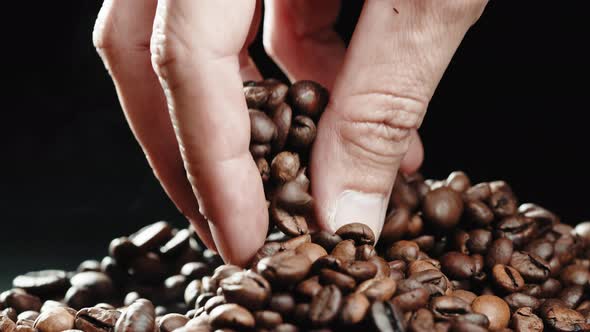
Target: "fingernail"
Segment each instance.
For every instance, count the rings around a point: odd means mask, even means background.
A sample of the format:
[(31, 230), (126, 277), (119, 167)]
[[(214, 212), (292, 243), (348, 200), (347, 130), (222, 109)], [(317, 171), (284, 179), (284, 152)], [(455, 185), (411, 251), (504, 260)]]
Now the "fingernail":
[(328, 221), (332, 232), (334, 232), (344, 225), (355, 222), (361, 222), (369, 226), (375, 234), (376, 238), (379, 237), (384, 221), (388, 200), (386, 200), (384, 195), (371, 193), (365, 193), (357, 191), (348, 190), (343, 192), (339, 197), (333, 208)]

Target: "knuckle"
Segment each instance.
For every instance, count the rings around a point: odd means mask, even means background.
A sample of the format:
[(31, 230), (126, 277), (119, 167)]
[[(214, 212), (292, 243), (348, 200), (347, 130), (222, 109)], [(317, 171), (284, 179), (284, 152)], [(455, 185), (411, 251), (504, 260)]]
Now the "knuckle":
[(424, 99), (381, 91), (375, 91), (349, 96), (351, 107), (343, 111), (337, 129), (339, 137), (348, 153), (360, 158), (384, 165), (390, 165), (400, 160), (408, 150), (411, 131), (419, 127), (428, 104)]
[(179, 65), (189, 52), (187, 43), (175, 33), (163, 27), (159, 27), (154, 29), (151, 37), (150, 48), (151, 59), (154, 70), (162, 79), (168, 79), (170, 75), (173, 75), (180, 72), (180, 65)]

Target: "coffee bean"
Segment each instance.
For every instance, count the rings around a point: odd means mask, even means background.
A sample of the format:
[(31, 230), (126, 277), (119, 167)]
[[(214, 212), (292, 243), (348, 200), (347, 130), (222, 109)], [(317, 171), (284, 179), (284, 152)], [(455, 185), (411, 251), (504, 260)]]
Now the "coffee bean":
[(9, 317), (2, 315), (0, 315), (0, 331), (7, 332), (12, 332), (16, 331), (17, 326), (16, 325)]
[(296, 253), (306, 255), (312, 263), (314, 262), (319, 258), (327, 255), (327, 253), (325, 249), (321, 246), (317, 244), (313, 243), (304, 243), (300, 245), (295, 249)]
[(2, 304), (6, 307), (11, 307), (19, 313), (27, 310), (40, 311), (41, 305), (41, 300), (36, 296), (27, 293), (21, 289), (17, 288), (0, 293), (0, 304)]
[(206, 313), (210, 313), (213, 309), (220, 305), (228, 303), (224, 295), (217, 295), (211, 297), (206, 301), (202, 307), (203, 307)]
[(231, 328), (239, 330), (251, 328), (255, 327), (255, 320), (253, 315), (246, 309), (236, 304), (224, 304), (213, 309), (209, 316), (211, 326), (216, 329), (227, 328)]
[(476, 200), (474, 201), (467, 201), (465, 204), (465, 215), (469, 220), (477, 225), (482, 226), (486, 226), (490, 224), (494, 219), (494, 215), (492, 210), (488, 206), (488, 205), (481, 201)]
[(510, 187), (506, 182), (502, 181), (495, 181), (490, 183), (491, 195), (488, 199), (488, 203), (494, 212), (497, 217), (505, 217), (513, 215), (517, 212), (517, 207), (518, 203)]
[(351, 223), (343, 226), (339, 228), (336, 232), (342, 239), (346, 240), (350, 239), (354, 241), (356, 245), (361, 245), (365, 244), (372, 245), (375, 243), (375, 236), (373, 232), (366, 224), (360, 223)]
[(263, 112), (253, 109), (249, 109), (250, 124), (251, 130), (251, 138), (252, 142), (259, 144), (268, 144), (275, 138), (277, 134), (277, 130), (276, 126), (270, 117)]
[(470, 180), (464, 172), (460, 171), (451, 172), (445, 181), (445, 185), (449, 188), (461, 193), (465, 192), (466, 190), (470, 188), (471, 184)]
[(418, 246), (415, 242), (402, 240), (403, 241), (398, 241), (393, 244), (387, 251), (387, 259), (392, 260), (400, 259), (409, 262), (416, 260), (420, 251)]
[(387, 216), (382, 230), (380, 239), (386, 243), (392, 243), (401, 239), (407, 233), (408, 229), (409, 222), (411, 217), (410, 211), (402, 206), (401, 208), (397, 208), (390, 212)]
[(365, 317), (369, 309), (370, 303), (366, 296), (360, 293), (352, 293), (345, 298), (342, 307), (340, 314), (340, 322), (344, 325), (353, 325), (358, 323), (362, 321)]
[(467, 189), (463, 194), (463, 198), (467, 201), (487, 201), (491, 194), (491, 188), (488, 182), (482, 182), (484, 183), (479, 183)]
[(488, 319), (490, 323), (489, 329), (493, 330), (501, 329), (507, 327), (510, 320), (510, 309), (507, 303), (499, 297), (491, 295), (481, 295), (475, 299), (471, 305), (472, 310), (477, 313), (484, 314)]
[(296, 236), (306, 234), (309, 232), (307, 222), (304, 216), (299, 215), (291, 214), (279, 206), (276, 201), (272, 201), (269, 210), (270, 218), (273, 223), (284, 233), (292, 236)]
[(155, 309), (153, 305), (150, 301), (143, 299), (139, 299), (129, 306), (120, 316), (115, 326), (114, 332), (153, 332), (155, 325)]
[(311, 322), (313, 326), (324, 326), (332, 322), (338, 315), (342, 302), (342, 294), (339, 288), (334, 285), (327, 285), (319, 292), (314, 297), (310, 305), (309, 316)]
[(288, 94), (288, 98), (296, 113), (305, 115), (315, 119), (319, 118), (328, 103), (328, 91), (320, 85), (312, 81), (297, 81), (289, 89)]
[(91, 259), (90, 260), (86, 260), (80, 263), (77, 267), (76, 272), (86, 272), (88, 271), (101, 272), (101, 262)]
[(515, 311), (512, 317), (511, 326), (515, 332), (541, 332), (545, 329), (542, 321), (538, 316), (533, 313), (533, 309), (529, 307), (522, 307)]
[(368, 298), (372, 301), (386, 301), (390, 299), (395, 293), (397, 285), (395, 281), (389, 278), (385, 277), (386, 278), (375, 278), (367, 280), (360, 284), (355, 292), (363, 293)]
[(229, 303), (236, 303), (250, 310), (257, 310), (262, 308), (267, 302), (270, 296), (271, 291), (270, 284), (260, 275), (252, 271), (236, 272), (229, 277), (221, 280), (220, 284), (223, 294)]
[(26, 291), (27, 293), (43, 297), (51, 297), (57, 295), (66, 291), (69, 286), (69, 281), (65, 271), (59, 270), (44, 270), (42, 271), (30, 272), (17, 277), (13, 281), (13, 288), (20, 288)]
[(466, 245), (470, 252), (474, 254), (482, 254), (482, 255), (486, 254), (488, 249), (492, 243), (493, 239), (492, 234), (490, 231), (482, 229), (476, 229), (469, 232), (469, 238), (466, 243)]
[(544, 325), (557, 331), (584, 331), (590, 328), (589, 324), (585, 320), (584, 316), (576, 311), (568, 308), (562, 305), (552, 303), (548, 300), (540, 311), (541, 316), (543, 319)]
[(168, 223), (164, 221), (160, 221), (145, 227), (140, 230), (129, 237), (133, 244), (134, 244), (142, 250), (145, 251), (155, 250), (160, 246), (164, 244), (170, 239), (172, 238), (172, 227)]
[(271, 151), (271, 144), (260, 144), (254, 143), (249, 145), (249, 150), (254, 159), (262, 158), (265, 158), (270, 155)]
[(71, 315), (69, 311), (64, 308), (56, 307), (40, 314), (36, 320), (34, 326), (40, 332), (61, 332), (61, 331), (74, 328), (74, 324), (75, 318)]
[(513, 253), (513, 244), (509, 239), (505, 238), (499, 238), (494, 241), (488, 251), (486, 258), (486, 267), (491, 268), (497, 264), (501, 264), (505, 265), (509, 264)]
[(284, 317), (289, 317), (295, 309), (295, 300), (291, 294), (287, 293), (276, 293), (276, 292), (272, 294), (269, 303), (269, 309), (279, 313)]
[(282, 103), (271, 111), (271, 118), (274, 123), (276, 127), (276, 136), (272, 143), (272, 151), (278, 152), (283, 150), (287, 141), (292, 122), (292, 110), (290, 106), (284, 103)]
[(180, 273), (183, 275), (189, 280), (199, 279), (209, 274), (210, 270), (208, 266), (204, 263), (200, 262), (188, 262), (181, 268)]
[(160, 253), (161, 257), (165, 260), (169, 260), (173, 259), (177, 257), (181, 254), (189, 247), (190, 237), (190, 233), (188, 229), (182, 229), (177, 232), (171, 239), (160, 248)]
[(422, 206), (422, 210), (424, 217), (436, 227), (446, 229), (450, 229), (457, 225), (463, 211), (463, 201), (459, 193), (446, 187), (442, 187), (431, 191), (425, 196)]
[(391, 301), (398, 306), (401, 310), (405, 312), (409, 311), (413, 311), (426, 306), (429, 300), (430, 295), (429, 291), (425, 288), (419, 288), (412, 290), (396, 296)]
[(351, 277), (343, 273), (337, 272), (333, 270), (329, 269), (320, 269), (319, 280), (320, 284), (325, 285), (334, 285), (344, 292), (352, 291), (356, 286), (356, 281)]
[(267, 310), (258, 311), (254, 312), (255, 324), (258, 329), (263, 328), (272, 329), (283, 323), (283, 320), (280, 314), (276, 312)]
[(341, 237), (335, 234), (332, 234), (328, 232), (324, 231), (320, 231), (311, 235), (311, 239), (313, 243), (315, 243), (323, 247), (327, 252), (331, 252), (336, 245), (342, 241)]
[(435, 298), (431, 300), (430, 307), (434, 315), (437, 319), (444, 320), (449, 320), (454, 319), (457, 317), (471, 312), (472, 310), (470, 305), (462, 299), (457, 297), (443, 295)]
[(518, 251), (513, 253), (510, 261), (510, 265), (518, 271), (526, 281), (535, 282), (541, 282), (545, 280), (549, 277), (550, 270), (548, 264), (539, 257), (531, 253), (521, 252)]
[(91, 332), (100, 332), (113, 331), (117, 322), (121, 315), (121, 312), (117, 310), (107, 310), (94, 307), (92, 308), (85, 308), (78, 311), (75, 317), (75, 327), (81, 330)]
[(377, 301), (372, 304), (370, 310), (370, 314), (371, 320), (374, 326), (376, 331), (381, 332), (405, 332), (405, 324), (403, 315), (400, 309), (394, 304), (388, 301), (384, 302)]
[(451, 285), (447, 277), (441, 272), (437, 270), (428, 270), (416, 273), (410, 276), (410, 280), (418, 281), (429, 289), (431, 295), (442, 295), (446, 293), (450, 289)]
[(440, 258), (442, 269), (449, 277), (454, 278), (461, 279), (465, 279), (469, 278), (474, 275), (475, 268), (473, 259), (467, 255), (457, 252), (449, 252)]
[(18, 318), (17, 316), (18, 316), (16, 311), (14, 308), (10, 307), (0, 311), (0, 317), (4, 316), (7, 317), (14, 322), (16, 322)]
[(470, 291), (458, 289), (457, 289), (453, 291), (451, 295), (462, 299), (470, 305), (477, 296), (476, 294)]
[(284, 102), (286, 99), (289, 88), (287, 85), (277, 80), (271, 79), (267, 79), (259, 83), (263, 86), (267, 88), (269, 95), (264, 108), (268, 110), (273, 110), (281, 105), (285, 105)]
[(518, 271), (512, 267), (500, 264), (498, 264), (493, 267), (492, 272), (494, 282), (503, 290), (507, 292), (512, 293), (517, 292), (523, 288), (525, 283), (524, 280)]
[(590, 280), (590, 273), (586, 267), (579, 265), (569, 265), (562, 270), (560, 274), (560, 279), (564, 285), (586, 285)]
[(516, 215), (512, 216), (509, 216), (503, 219), (496, 225), (495, 236), (496, 238), (500, 237), (504, 237), (512, 241), (516, 247), (521, 247), (532, 240), (536, 233), (537, 232), (536, 225), (533, 219), (525, 217), (521, 215)]
[(306, 255), (296, 254), (294, 251), (288, 250), (279, 253), (271, 257), (264, 258), (258, 263), (257, 268), (258, 272), (272, 284), (275, 285), (292, 285), (304, 279), (309, 272), (311, 268), (312, 263)]
[(425, 308), (421, 308), (414, 312), (409, 322), (409, 330), (413, 332), (429, 332), (435, 330), (434, 323), (434, 317), (431, 311)]
[(17, 320), (36, 320), (37, 318), (40, 314), (40, 312), (29, 310), (30, 311), (25, 311), (21, 313), (17, 316)]
[[(304, 191), (298, 183), (292, 181), (284, 184), (274, 193), (273, 202), (278, 208), (283, 209), (289, 213), (306, 216), (311, 214), (313, 209), (313, 199), (308, 193)], [(301, 235), (299, 234), (292, 234), (292, 236)]]
[(453, 332), (484, 332), (489, 330), (486, 328), (470, 322), (456, 320), (451, 323), (450, 331)]
[(275, 156), (272, 161), (270, 171), (271, 179), (279, 183), (285, 183), (294, 180), (297, 175), (300, 168), (300, 159), (298, 154), (287, 151), (283, 151)]
[(356, 248), (354, 244), (354, 240), (350, 239), (348, 240), (344, 240), (337, 244), (331, 252), (330, 255), (336, 258), (341, 262), (345, 264), (354, 261), (356, 257)]
[(533, 310), (537, 310), (541, 304), (541, 300), (535, 297), (522, 293), (513, 293), (505, 297), (504, 296), (504, 301), (508, 304), (512, 311), (516, 311), (518, 308), (525, 307), (529, 307), (533, 309)]
[(377, 269), (376, 265), (368, 261), (356, 261), (342, 267), (342, 271), (352, 277), (358, 282), (362, 282), (368, 279), (375, 277), (376, 273), (377, 273)]
[(394, 210), (399, 209), (405, 209), (409, 211), (414, 211), (420, 202), (420, 198), (417, 191), (415, 187), (408, 183), (404, 174), (399, 172), (398, 171), (395, 181), (390, 198), (389, 204)]
[(368, 244), (364, 244), (364, 245), (357, 246), (355, 256), (356, 259), (360, 261), (367, 261), (372, 257), (376, 256), (378, 254), (373, 246)]
[(377, 272), (376, 270), (375, 278), (379, 278), (388, 277), (390, 274), (391, 270), (388, 263), (382, 257), (378, 256), (372, 256), (368, 261), (377, 267)]
[(244, 89), (244, 94), (248, 108), (262, 108), (266, 104), (268, 100), (270, 95), (269, 91), (267, 87), (256, 84), (252, 86), (246, 86), (242, 89)]
[(577, 307), (581, 303), (584, 298), (584, 287), (579, 285), (573, 285), (562, 290), (557, 297), (558, 298), (564, 301), (567, 306), (572, 309)]
[(312, 119), (303, 115), (299, 115), (293, 118), (292, 125), (289, 131), (288, 138), (288, 143), (289, 147), (297, 151), (305, 151), (311, 147), (316, 137), (317, 133), (317, 129), (315, 124)]

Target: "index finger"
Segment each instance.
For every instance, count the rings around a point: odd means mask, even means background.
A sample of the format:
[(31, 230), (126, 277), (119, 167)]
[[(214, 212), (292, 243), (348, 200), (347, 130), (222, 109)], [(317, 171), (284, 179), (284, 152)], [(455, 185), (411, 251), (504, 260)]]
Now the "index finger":
[(159, 78), (165, 93), (172, 122), (187, 172), (202, 213), (208, 220), (217, 248), (226, 262), (244, 265), (264, 242), (268, 225), (268, 218), (262, 182), (257, 168), (249, 152), (250, 122), (240, 76), (239, 56), (247, 37), (256, 5), (256, 0), (239, 1), (225, 0), (221, 1), (159, 0), (151, 46), (153, 66)]

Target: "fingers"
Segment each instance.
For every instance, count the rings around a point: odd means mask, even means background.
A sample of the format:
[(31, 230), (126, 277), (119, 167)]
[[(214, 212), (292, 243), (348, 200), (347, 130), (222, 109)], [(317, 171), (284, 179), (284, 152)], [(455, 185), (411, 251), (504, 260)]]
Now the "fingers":
[(401, 161), (400, 168), (401, 171), (406, 174), (412, 174), (416, 172), (420, 167), (423, 161), (424, 157), (424, 150), (422, 142), (417, 130), (411, 130), (411, 134), (408, 150)]
[(156, 0), (105, 0), (98, 17), (93, 36), (94, 43), (113, 79), (123, 110), (131, 128), (156, 176), (169, 196), (180, 210), (193, 224), (198, 234), (209, 248), (215, 249), (208, 225), (198, 212), (197, 203), (185, 174), (177, 143), (168, 114), (164, 95), (151, 65), (149, 49), (149, 44), (156, 7)]
[[(320, 122), (311, 161), (313, 176), (312, 190), (317, 201), (318, 215), (322, 226), (334, 230), (344, 224), (356, 221), (365, 222), (379, 235), (384, 219), (389, 195), (402, 159), (410, 147), (412, 131), (419, 127), (431, 97), (451, 58), (467, 30), (486, 5), (484, 0), (426, 1), (402, 0), (367, 0), (354, 34), (340, 74), (335, 84), (330, 103)], [(417, 163), (419, 155), (414, 155), (405, 166), (410, 168)]]
[(262, 183), (257, 169), (249, 152), (250, 122), (243, 94), (239, 55), (246, 41), (255, 10), (256, 2), (252, 0), (236, 1), (229, 0), (207, 1), (181, 0), (159, 0), (151, 44), (152, 62), (165, 93), (170, 114), (182, 157), (202, 213), (208, 220), (219, 252), (227, 262), (244, 265), (263, 243), (268, 228), (268, 218)]
[(332, 87), (334, 80), (344, 58), (345, 50), (344, 43), (333, 29), (340, 9), (340, 0), (327, 0), (323, 1), (305, 0), (265, 0), (265, 11), (263, 35), (263, 40), (266, 51), (288, 76), (291, 81), (310, 79), (320, 83), (328, 88)]

